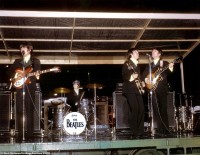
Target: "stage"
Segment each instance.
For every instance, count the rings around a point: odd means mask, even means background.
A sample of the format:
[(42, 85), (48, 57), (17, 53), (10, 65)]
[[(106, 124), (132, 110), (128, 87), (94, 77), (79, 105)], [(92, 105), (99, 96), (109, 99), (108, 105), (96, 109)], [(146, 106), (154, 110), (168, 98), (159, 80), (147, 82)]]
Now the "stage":
[(0, 134), (0, 154), (49, 154), (53, 155), (68, 154), (78, 155), (87, 154), (97, 155), (104, 154), (108, 155), (112, 154), (125, 155), (141, 155), (148, 154), (159, 155), (186, 154), (190, 154), (195, 155), (200, 154), (200, 135), (193, 135), (193, 133), (186, 133), (178, 134), (175, 132), (168, 135), (156, 135), (152, 136), (146, 133), (145, 137), (136, 137), (132, 136), (129, 131), (123, 130), (114, 132), (110, 129), (106, 130), (97, 131), (95, 136), (94, 130), (88, 134), (84, 132), (76, 136), (63, 133), (62, 134), (49, 134), (48, 136), (36, 135), (30, 139), (26, 139), (23, 141), (14, 136), (10, 136), (9, 134)]
[[(17, 135), (17, 127), (13, 123), (12, 117), (12, 112), (15, 112), (15, 104), (12, 104), (12, 95), (8, 92), (4, 92), (0, 98), (2, 102), (0, 102), (4, 108), (2, 110), (0, 137), (0, 154), (33, 154), (70, 155), (132, 155), (170, 155), (183, 154), (200, 155), (200, 121), (199, 108), (193, 110), (190, 118), (190, 115), (183, 115), (187, 109), (184, 107), (178, 107), (178, 114), (175, 113), (174, 106), (173, 93), (169, 93), (168, 106), (170, 129), (170, 134), (162, 135), (155, 133), (153, 136), (148, 122), (145, 122), (145, 135), (142, 137), (136, 137), (131, 134), (127, 120), (128, 108), (126, 101), (120, 92), (113, 93), (113, 103), (112, 105), (106, 97), (99, 100), (84, 112), (80, 113), (75, 113), (67, 112), (69, 107), (63, 106), (64, 100), (57, 98), (42, 101), (41, 94), (40, 92), (36, 92), (37, 97), (35, 103), (37, 110), (42, 112), (40, 116), (35, 112), (34, 127), (35, 133), (32, 138), (26, 139), (19, 139)], [(86, 104), (89, 105), (90, 101)]]

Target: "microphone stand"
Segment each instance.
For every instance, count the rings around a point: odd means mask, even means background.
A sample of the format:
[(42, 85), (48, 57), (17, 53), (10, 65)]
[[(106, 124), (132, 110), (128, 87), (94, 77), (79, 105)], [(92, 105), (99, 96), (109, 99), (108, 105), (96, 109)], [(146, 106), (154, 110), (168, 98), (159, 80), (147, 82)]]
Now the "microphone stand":
[[(22, 132), (23, 136), (22, 139), (24, 142), (25, 138), (25, 94), (26, 96), (25, 91), (25, 84), (24, 80), (25, 82), (25, 77), (23, 77), (23, 83), (22, 98), (22, 103), (23, 109), (22, 107), (23, 113), (23, 117), (22, 122), (23, 120), (22, 125)], [(25, 64), (23, 64), (23, 74), (25, 70), (25, 65), (24, 67)]]
[[(152, 93), (152, 89), (151, 87), (148, 97), (148, 103), (150, 116), (151, 120), (150, 125), (151, 136), (154, 136), (155, 133), (154, 128), (154, 121), (153, 110), (152, 99), (153, 91)], [(151, 61), (151, 57), (149, 54), (147, 55), (149, 58), (149, 80), (151, 86), (152, 84), (152, 74)]]
[(96, 113), (96, 97), (97, 99), (96, 94), (96, 86), (94, 86), (94, 125), (95, 131), (94, 129), (95, 133), (94, 132), (95, 136), (95, 140), (96, 140), (97, 132), (97, 124), (96, 120), (97, 122)]

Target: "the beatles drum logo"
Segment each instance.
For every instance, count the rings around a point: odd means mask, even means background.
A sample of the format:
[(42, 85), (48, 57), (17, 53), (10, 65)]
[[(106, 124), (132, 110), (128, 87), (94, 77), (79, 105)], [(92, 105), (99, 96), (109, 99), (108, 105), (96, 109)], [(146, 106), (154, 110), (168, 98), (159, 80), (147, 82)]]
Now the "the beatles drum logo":
[(70, 114), (66, 115), (63, 121), (64, 130), (69, 134), (72, 135), (78, 135), (84, 131), (86, 126), (86, 122), (85, 117), (81, 114), (77, 112), (71, 112), (73, 113), (68, 113)]

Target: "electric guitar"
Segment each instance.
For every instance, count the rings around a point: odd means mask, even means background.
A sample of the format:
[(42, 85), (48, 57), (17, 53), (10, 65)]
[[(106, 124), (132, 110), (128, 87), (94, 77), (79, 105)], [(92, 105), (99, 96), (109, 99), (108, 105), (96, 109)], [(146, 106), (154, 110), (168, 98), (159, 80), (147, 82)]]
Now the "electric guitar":
[[(138, 76), (135, 80), (134, 78), (134, 82), (135, 82), (140, 94), (144, 94), (145, 92), (144, 88), (143, 87), (142, 82)], [(131, 69), (136, 75), (137, 73), (133, 67), (129, 62), (125, 63), (127, 64), (129, 71)]]
[[(145, 82), (146, 86), (147, 89), (151, 90), (155, 90), (157, 88), (159, 81), (163, 80), (162, 76), (161, 75), (163, 72), (169, 68), (169, 63), (168, 65), (162, 68), (158, 67), (155, 71), (152, 72), (151, 77), (151, 83), (150, 80), (150, 74), (148, 74), (146, 78), (149, 80), (146, 80), (150, 82)], [(180, 57), (175, 59), (170, 63), (174, 63), (179, 61), (182, 60), (182, 57)]]
[(50, 69), (43, 70), (35, 72), (32, 72), (33, 68), (32, 67), (28, 67), (28, 68), (24, 70), (24, 71), (20, 69), (16, 69), (15, 71), (15, 75), (13, 79), (11, 79), (12, 84), (14, 87), (19, 89), (20, 87), (21, 89), (24, 83), (29, 84), (32, 82), (29, 79), (29, 77), (42, 74), (50, 72), (58, 72), (60, 71), (59, 67), (54, 67)]

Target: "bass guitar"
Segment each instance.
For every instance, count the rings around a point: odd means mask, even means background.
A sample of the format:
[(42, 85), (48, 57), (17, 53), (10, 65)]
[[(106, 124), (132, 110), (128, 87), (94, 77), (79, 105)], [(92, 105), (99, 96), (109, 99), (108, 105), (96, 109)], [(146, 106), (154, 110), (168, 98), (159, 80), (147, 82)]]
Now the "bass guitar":
[[(161, 68), (159, 67), (154, 71), (152, 72), (151, 77), (151, 81), (150, 78), (150, 74), (146, 75), (148, 76), (146, 77), (148, 82), (145, 82), (146, 86), (147, 89), (151, 90), (155, 90), (157, 88), (159, 81), (161, 81), (163, 79), (161, 75), (163, 72), (169, 68), (169, 64), (166, 66)], [(179, 61), (182, 60), (182, 57), (180, 57), (175, 59), (170, 63), (174, 63)]]
[[(144, 94), (145, 92), (144, 88), (142, 84), (142, 82), (138, 76), (135, 80), (134, 78), (134, 82), (135, 82), (140, 94)], [(133, 73), (137, 74), (137, 73), (134, 68), (131, 64), (127, 62), (126, 64), (127, 64), (129, 70), (130, 68), (133, 72)]]
[(19, 89), (20, 87), (21, 89), (24, 83), (29, 84), (32, 82), (29, 79), (29, 77), (42, 74), (44, 73), (53, 72), (58, 72), (60, 71), (59, 67), (54, 67), (50, 69), (43, 70), (35, 72), (32, 72), (33, 68), (30, 67), (25, 70), (24, 71), (20, 69), (16, 69), (15, 71), (15, 75), (13, 79), (11, 79), (12, 84), (14, 87)]

